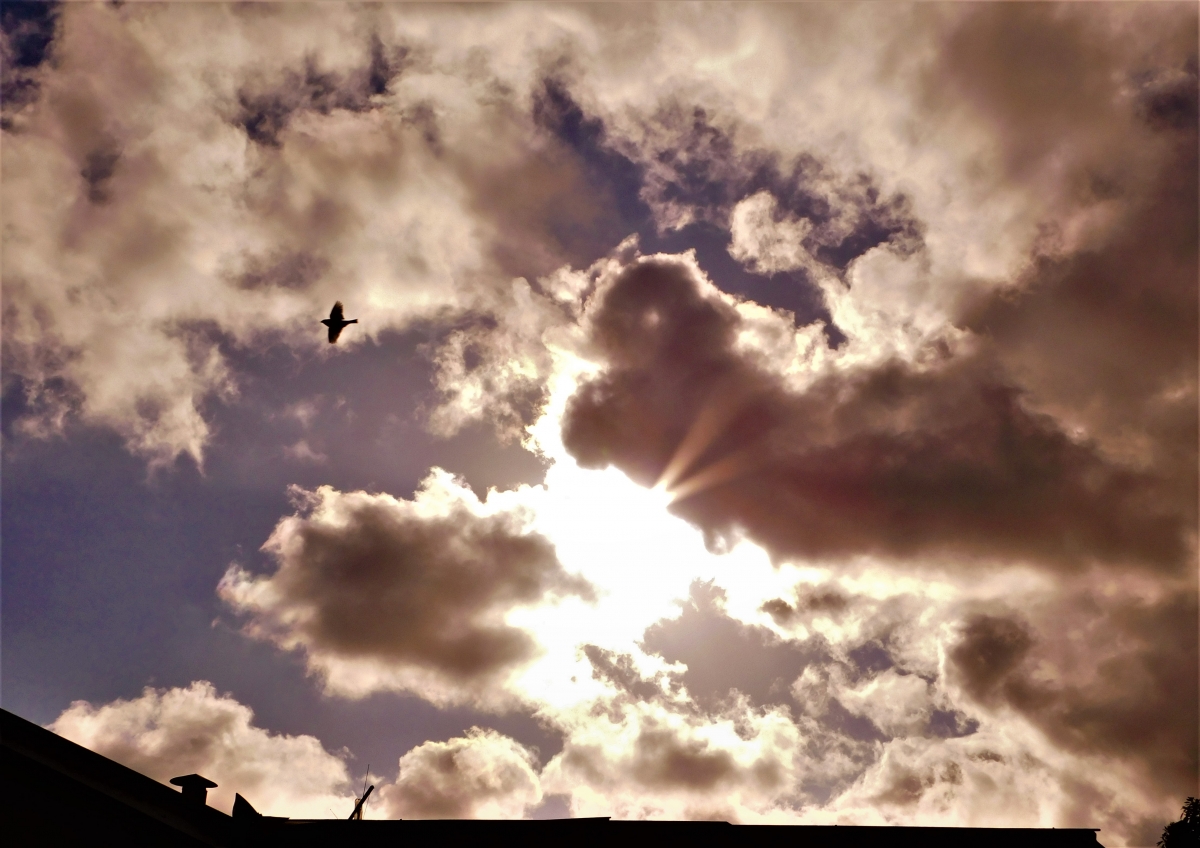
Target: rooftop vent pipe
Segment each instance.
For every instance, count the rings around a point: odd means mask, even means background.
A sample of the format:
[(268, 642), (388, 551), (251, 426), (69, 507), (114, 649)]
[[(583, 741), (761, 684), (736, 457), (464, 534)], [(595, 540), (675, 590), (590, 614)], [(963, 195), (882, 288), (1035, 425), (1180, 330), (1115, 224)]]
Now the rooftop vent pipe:
[(169, 782), (174, 785), (181, 787), (183, 797), (202, 806), (206, 805), (207, 789), (215, 788), (217, 784), (197, 774), (190, 774), (172, 778)]

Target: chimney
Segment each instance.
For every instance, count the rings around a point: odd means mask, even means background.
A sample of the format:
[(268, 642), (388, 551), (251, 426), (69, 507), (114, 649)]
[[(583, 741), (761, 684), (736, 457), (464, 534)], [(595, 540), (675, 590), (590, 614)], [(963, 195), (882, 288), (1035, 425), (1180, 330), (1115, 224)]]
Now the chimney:
[(206, 805), (207, 789), (215, 788), (217, 784), (197, 774), (191, 774), (172, 778), (169, 783), (181, 787), (183, 798), (202, 806)]

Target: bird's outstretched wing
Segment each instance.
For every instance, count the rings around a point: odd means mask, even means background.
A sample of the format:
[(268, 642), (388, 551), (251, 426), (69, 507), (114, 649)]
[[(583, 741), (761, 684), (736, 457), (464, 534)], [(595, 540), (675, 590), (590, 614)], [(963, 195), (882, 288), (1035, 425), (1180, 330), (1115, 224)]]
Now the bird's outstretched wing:
[(344, 326), (343, 324), (335, 323), (331, 322), (328, 326), (328, 342), (331, 344), (335, 343), (340, 335)]
[(344, 317), (343, 305), (342, 305), (341, 301), (337, 301), (332, 308), (330, 315), (330, 319), (335, 322), (341, 322)]

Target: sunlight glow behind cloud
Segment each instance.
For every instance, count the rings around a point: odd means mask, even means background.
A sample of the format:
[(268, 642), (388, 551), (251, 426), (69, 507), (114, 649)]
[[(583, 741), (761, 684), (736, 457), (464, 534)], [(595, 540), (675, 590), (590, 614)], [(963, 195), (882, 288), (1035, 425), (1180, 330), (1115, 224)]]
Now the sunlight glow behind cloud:
[[(268, 463), (282, 463), (293, 502), (266, 539), (203, 537), (220, 563), (220, 624), (296, 659), (325, 710), (399, 692), (471, 721), (412, 746), (386, 778), (381, 815), (524, 816), (555, 795), (576, 815), (814, 823), (1101, 826), (1111, 844), (1144, 844), (1197, 781), (1197, 558), (1196, 11), (1194, 4), (807, 4), (445, 5), (66, 4), (47, 15), (45, 56), (25, 60), (15, 17), (4, 32), (4, 449), (100, 432), (153, 471), (191, 481), (206, 504), (225, 497), (204, 463), (233, 444), (242, 488)], [(191, 762), (263, 793), (254, 803), (306, 812), (346, 793), (348, 753), (253, 726), (250, 706), (199, 681), (66, 708), (53, 728), (160, 777)], [(362, 322), (330, 346), (315, 323), (337, 298)], [(562, 744), (552, 752), (483, 724), (515, 715)], [(512, 454), (543, 472), (494, 487), (463, 468), (495, 470)], [(234, 741), (188, 760), (189, 727)], [(292, 763), (313, 781), (291, 795), (266, 788)], [(293, 429), (262, 459), (267, 420)], [(238, 744), (254, 752), (252, 775), (231, 765)], [(419, 428), (447, 452), (434, 460), (417, 447)]]

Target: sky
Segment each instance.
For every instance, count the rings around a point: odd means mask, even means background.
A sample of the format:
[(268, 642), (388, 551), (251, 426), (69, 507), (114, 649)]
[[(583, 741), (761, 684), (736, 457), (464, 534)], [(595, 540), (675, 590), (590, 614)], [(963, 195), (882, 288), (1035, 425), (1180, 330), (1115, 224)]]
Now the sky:
[[(209, 801), (227, 811), (237, 791), (265, 814), (344, 818), (367, 780), (377, 786), (366, 815), (395, 818), (600, 816), (765, 823), (1097, 827), (1104, 845), (1150, 845), (1198, 787), (1197, 426), (1197, 8), (1194, 3), (405, 5), (133, 3), (4, 4), (0, 198), (3, 202), (2, 699), (5, 708), (160, 780), (196, 771), (219, 783)], [(337, 299), (356, 320), (332, 346), (319, 322)]]

